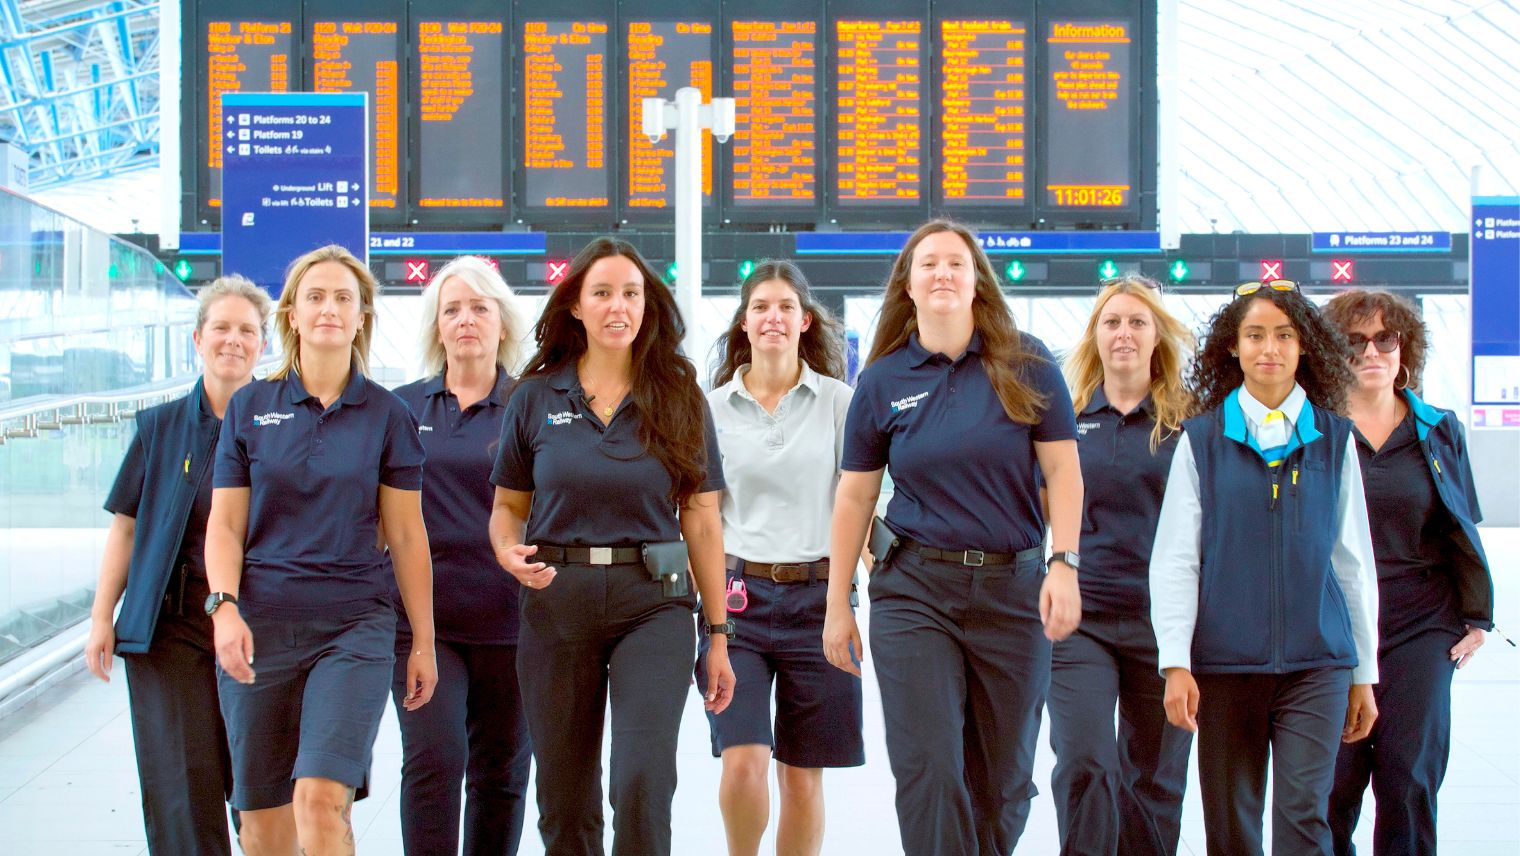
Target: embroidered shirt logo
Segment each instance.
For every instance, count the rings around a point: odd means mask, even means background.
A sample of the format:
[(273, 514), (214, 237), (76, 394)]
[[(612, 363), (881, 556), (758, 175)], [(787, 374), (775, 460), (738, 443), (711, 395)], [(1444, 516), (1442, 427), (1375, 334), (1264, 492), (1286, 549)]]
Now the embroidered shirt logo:
[(925, 391), (920, 393), (892, 401), (890, 406), (893, 413), (899, 413), (911, 408), (917, 407), (920, 401), (928, 396), (929, 392)]
[(277, 425), (287, 420), (294, 418), (295, 413), (290, 413), (270, 412), (265, 414), (255, 415), (253, 419), (255, 425), (261, 427), (268, 425)]
[(1088, 422), (1079, 422), (1077, 426), (1080, 436), (1085, 436), (1090, 430), (1101, 427), (1101, 423), (1097, 421), (1090, 421)]
[(547, 424), (552, 426), (557, 425), (568, 425), (574, 420), (583, 418), (581, 414), (576, 413), (569, 411), (565, 411), (557, 413), (549, 413), (547, 417)]

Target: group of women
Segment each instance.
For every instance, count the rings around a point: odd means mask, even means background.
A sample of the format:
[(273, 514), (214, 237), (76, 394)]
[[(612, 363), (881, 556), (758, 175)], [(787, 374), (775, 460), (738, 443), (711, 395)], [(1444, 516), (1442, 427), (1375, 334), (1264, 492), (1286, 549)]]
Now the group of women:
[[(514, 379), (523, 324), (495, 270), (470, 257), (446, 265), (423, 294), (424, 379), (389, 393), (365, 376), (377, 285), (363, 264), (333, 246), (295, 260), (274, 311), (284, 362), (268, 379), (251, 380), (271, 309), (259, 289), (230, 276), (203, 290), (195, 340), (207, 370), (192, 396), (146, 411), (106, 508), (114, 513), (86, 660), (105, 679), (114, 650), (126, 658), (150, 849), (156, 853), (228, 853), (223, 801), (230, 798), (245, 853), (352, 853), (351, 802), (364, 791), (387, 689), (397, 705), (403, 740), (402, 824), (408, 854), (516, 852), (532, 747), (541, 834), (548, 853), (602, 853), (602, 739), (609, 706), (614, 853), (670, 853), (677, 736), (693, 667), (722, 769), (718, 798), (731, 854), (756, 854), (769, 820), (769, 760), (779, 783), (778, 853), (819, 854), (823, 835), (822, 769), (862, 765), (862, 639), (854, 612), (857, 561), (869, 564), (870, 654), (880, 689), (903, 849), (910, 854), (1010, 854), (1029, 817), (1039, 719), (1048, 703), (1062, 853), (1176, 853), (1191, 732), (1196, 732), (1209, 853), (1261, 853), (1266, 761), (1273, 762), (1273, 852), (1347, 853), (1369, 779), (1378, 800), (1374, 853), (1434, 853), (1435, 798), (1448, 753), (1450, 679), (1492, 626), (1492, 586), (1475, 527), (1479, 514), (1459, 422), (1418, 398), (1425, 328), (1407, 301), (1381, 292), (1347, 292), (1320, 311), (1289, 281), (1244, 284), (1211, 321), (1189, 370), (1191, 336), (1165, 308), (1159, 284), (1134, 275), (1105, 283), (1064, 372), (1041, 341), (1018, 330), (976, 236), (955, 222), (933, 221), (914, 232), (892, 265), (870, 354), (854, 389), (845, 384), (841, 329), (790, 262), (762, 263), (746, 278), (705, 399), (671, 292), (630, 243), (597, 238), (574, 259), (533, 330), (537, 348)], [(885, 472), (895, 487), (884, 516), (875, 513)]]

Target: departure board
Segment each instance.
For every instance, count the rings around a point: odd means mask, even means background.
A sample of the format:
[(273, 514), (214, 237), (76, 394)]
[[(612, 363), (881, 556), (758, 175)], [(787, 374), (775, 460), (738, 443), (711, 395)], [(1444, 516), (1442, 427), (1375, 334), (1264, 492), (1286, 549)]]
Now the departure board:
[(608, 121), (608, 23), (600, 20), (542, 20), (523, 23), (524, 79), (521, 98), (524, 105), (523, 158), (523, 204), (532, 208), (566, 209), (609, 208)]
[(916, 206), (922, 199), (924, 115), (922, 111), (924, 70), (921, 66), (924, 33), (922, 20), (864, 20), (844, 19), (836, 21), (836, 90), (834, 94), (837, 132), (837, 154), (833, 165), (837, 176), (836, 203), (842, 207)]
[[(679, 88), (691, 86), (701, 90), (703, 103), (711, 100), (713, 87), (713, 27), (709, 21), (658, 21), (636, 20), (627, 22), (626, 63), (627, 157), (625, 206), (629, 209), (661, 209), (673, 205), (675, 182), (671, 172), (674, 161), (674, 138), (670, 133), (660, 143), (651, 143), (642, 130), (643, 98), (657, 97), (671, 101)], [(713, 165), (711, 132), (702, 130), (702, 189), (704, 202), (711, 202)]]
[(1057, 208), (1117, 208), (1132, 205), (1137, 178), (1131, 150), (1134, 128), (1131, 57), (1131, 22), (1119, 20), (1053, 20), (1049, 21), (1046, 33), (1046, 120), (1043, 151), (1045, 185), (1044, 204)]
[(208, 20), (204, 26), (204, 82), (198, 112), (204, 132), (198, 135), (197, 155), (205, 205), (215, 208), (221, 207), (221, 174), (224, 150), (224, 126), (220, 96), (229, 92), (285, 92), (290, 90), (291, 59), (294, 45), (293, 21), (287, 20)]
[(506, 204), (506, 123), (509, 113), (504, 75), (506, 62), (505, 23), (501, 20), (454, 20), (422, 20), (415, 23), (413, 108), (417, 121), (412, 163), (417, 205), (425, 209), (503, 209)]
[(370, 94), (369, 103), (371, 186), (369, 204), (371, 208), (397, 209), (402, 195), (402, 177), (400, 104), (402, 35), (397, 20), (318, 20), (312, 23), (308, 47), (310, 58), (310, 90), (316, 92), (366, 92)]
[(939, 22), (940, 135), (937, 177), (942, 202), (953, 207), (1024, 205), (1027, 200), (1027, 164), (1026, 25), (1012, 20), (944, 20)]
[(732, 93), (736, 103), (736, 130), (731, 147), (733, 205), (754, 208), (815, 206), (818, 171), (817, 36), (818, 22), (810, 20), (772, 21), (732, 21)]

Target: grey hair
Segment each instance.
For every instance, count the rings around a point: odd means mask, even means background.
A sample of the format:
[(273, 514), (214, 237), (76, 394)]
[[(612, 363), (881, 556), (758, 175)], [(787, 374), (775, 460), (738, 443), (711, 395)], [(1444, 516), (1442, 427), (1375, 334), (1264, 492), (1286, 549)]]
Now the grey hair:
[(494, 300), (498, 305), (504, 335), (497, 348), (496, 362), (503, 370), (512, 371), (520, 362), (521, 338), (527, 324), (514, 305), (510, 288), (495, 267), (481, 257), (466, 255), (453, 259), (436, 273), (423, 291), (420, 343), (425, 376), (441, 374), (446, 366), (446, 353), (438, 332), (437, 321), (443, 283), (450, 277), (457, 277), (479, 296)]
[(207, 321), (211, 306), (225, 297), (240, 297), (248, 301), (256, 310), (259, 316), (261, 337), (267, 341), (269, 333), (268, 324), (273, 308), (273, 302), (266, 291), (241, 275), (229, 274), (218, 277), (200, 290), (197, 295), (198, 307), (195, 330), (202, 331)]

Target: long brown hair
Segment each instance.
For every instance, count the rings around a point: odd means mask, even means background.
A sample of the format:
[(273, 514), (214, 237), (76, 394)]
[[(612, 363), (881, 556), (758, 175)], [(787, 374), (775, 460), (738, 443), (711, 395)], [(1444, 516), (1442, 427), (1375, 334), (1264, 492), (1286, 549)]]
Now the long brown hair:
[(1090, 403), (1093, 393), (1104, 380), (1104, 371), (1096, 340), (1096, 329), (1104, 307), (1114, 297), (1121, 294), (1130, 295), (1141, 301), (1152, 314), (1157, 329), (1157, 338), (1149, 369), (1149, 391), (1156, 414), (1156, 423), (1150, 436), (1150, 449), (1154, 454), (1165, 436), (1180, 429), (1182, 421), (1191, 415), (1193, 400), (1185, 385), (1183, 371), (1194, 346), (1193, 335), (1162, 305), (1160, 286), (1155, 280), (1136, 274), (1129, 274), (1109, 281), (1098, 294), (1090, 319), (1080, 340), (1068, 354), (1064, 368), (1075, 411), (1079, 413)]
[(706, 478), (707, 458), (704, 429), (704, 402), (693, 363), (679, 350), (686, 328), (669, 288), (629, 242), (616, 238), (600, 237), (589, 243), (572, 261), (566, 275), (553, 291), (534, 330), (537, 348), (524, 369), (523, 378), (550, 375), (574, 364), (587, 351), (587, 334), (583, 323), (572, 314), (590, 269), (600, 259), (621, 256), (633, 263), (644, 280), (645, 307), (640, 329), (632, 345), (632, 382), (629, 394), (640, 417), (638, 434), (642, 447), (665, 467), (672, 480), (671, 501), (683, 506)]
[(843, 326), (826, 308), (813, 300), (810, 285), (798, 266), (787, 260), (764, 260), (747, 276), (741, 288), (740, 301), (729, 326), (717, 339), (713, 347), (720, 352), (720, 361), (711, 381), (714, 387), (721, 386), (733, 378), (740, 367), (750, 362), (752, 357), (750, 340), (742, 328), (750, 299), (756, 287), (772, 280), (780, 280), (786, 283), (796, 295), (801, 311), (812, 318), (809, 328), (800, 334), (799, 357), (817, 373), (843, 380), (845, 372), (843, 345)]
[(361, 322), (351, 345), (351, 360), (361, 374), (368, 375), (368, 357), (375, 321), (375, 307), (378, 290), (378, 284), (369, 268), (345, 248), (334, 243), (311, 251), (295, 259), (289, 266), (275, 313), (275, 328), (281, 342), (282, 356), (280, 365), (268, 376), (272, 379), (285, 379), (293, 369), (299, 374), (300, 344), (299, 333), (289, 319), (301, 279), (316, 265), (330, 262), (339, 264), (352, 273), (357, 282), (361, 313)]
[(908, 292), (913, 254), (918, 244), (930, 235), (950, 231), (962, 239), (971, 254), (975, 276), (975, 292), (972, 309), (974, 327), (981, 334), (983, 367), (1006, 413), (1016, 423), (1034, 424), (1039, 421), (1047, 404), (1046, 397), (1021, 379), (1021, 370), (1026, 361), (1038, 359), (1022, 347), (1021, 338), (990, 263), (973, 232), (962, 224), (946, 219), (936, 219), (925, 223), (912, 234), (894, 262), (886, 284), (878, 321), (867, 365), (904, 347), (918, 327), (915, 306)]

